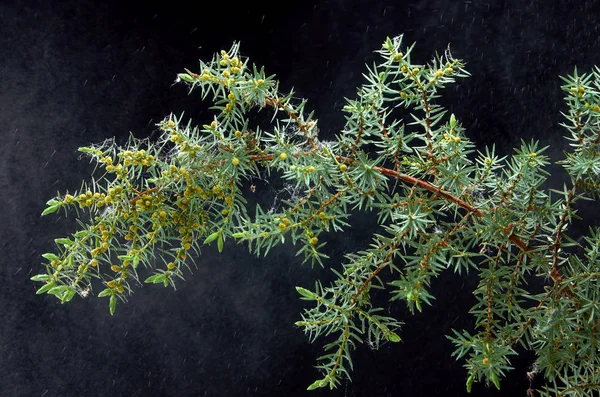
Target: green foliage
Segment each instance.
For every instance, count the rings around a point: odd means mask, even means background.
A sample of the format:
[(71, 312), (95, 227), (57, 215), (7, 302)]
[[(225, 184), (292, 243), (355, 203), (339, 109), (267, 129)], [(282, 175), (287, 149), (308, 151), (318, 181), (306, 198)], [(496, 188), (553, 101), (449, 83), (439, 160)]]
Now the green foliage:
[[(510, 157), (498, 157), (492, 147), (477, 152), (456, 117), (435, 102), (443, 88), (468, 75), (461, 60), (453, 58), (449, 49), (424, 66), (411, 61), (412, 46), (404, 49), (401, 36), (384, 41), (378, 62), (369, 67), (355, 99), (347, 99), (343, 108), (347, 122), (334, 141), (320, 141), (314, 114), (305, 112), (306, 100), (295, 98), (294, 93), (280, 94), (278, 81), (240, 56), (238, 45), (215, 55), (209, 63), (200, 62), (200, 73), (179, 73), (179, 80), (213, 103), (214, 119), (200, 128), (171, 115), (157, 125), (163, 133), (156, 143), (131, 138), (123, 148), (111, 141), (79, 149), (95, 162), (101, 174), (72, 194), (59, 195), (48, 202), (43, 216), (60, 210), (90, 213), (79, 220), (81, 229), (67, 238), (56, 239), (56, 253), (43, 254), (47, 271), (31, 278), (45, 284), (36, 292), (54, 295), (64, 303), (91, 291), (93, 278), (103, 285), (97, 297), (108, 297), (111, 315), (118, 300), (126, 301), (144, 268), (151, 269), (144, 282), (174, 286), (203, 248), (216, 240), (219, 253), (230, 238), (247, 244), (251, 253), (266, 255), (273, 246), (291, 240), (306, 263), (322, 265), (328, 257), (323, 251), (325, 233), (344, 231), (354, 210), (374, 211), (383, 232), (374, 234), (368, 249), (346, 254), (340, 269), (332, 268), (337, 279), (327, 287), (316, 281), (314, 288), (296, 287), (301, 298), (310, 304), (297, 323), (312, 341), (328, 339), (317, 366), (323, 376), (307, 388), (337, 387), (343, 377), (350, 378), (352, 351), (365, 342), (378, 348), (382, 341), (399, 342), (400, 321), (388, 316), (370, 300), (373, 290), (389, 291), (391, 300), (403, 300), (411, 313), (434, 303), (432, 283), (442, 271), (475, 272), (479, 282), (474, 292), (477, 301), (470, 312), (475, 318), (474, 330), (455, 330), (447, 337), (455, 347), (454, 355), (465, 362), (468, 392), (476, 381), (499, 387), (518, 345), (535, 351), (538, 356), (528, 376), (543, 375), (547, 382), (535, 395), (590, 396), (600, 388), (599, 323), (600, 229), (592, 229), (587, 236), (568, 236), (568, 227), (577, 219), (575, 202), (597, 198), (600, 179), (600, 71), (563, 77), (566, 106), (564, 126), (571, 149), (560, 162), (571, 179), (562, 190), (545, 190), (550, 160), (537, 142), (522, 142)], [(257, 204), (253, 217), (248, 213), (242, 187), (263, 169), (277, 172), (303, 194), (286, 201), (279, 211), (266, 211)], [(270, 109), (273, 113), (270, 129), (251, 126), (253, 110)], [(533, 294), (526, 282), (535, 275), (545, 281), (545, 292)]]

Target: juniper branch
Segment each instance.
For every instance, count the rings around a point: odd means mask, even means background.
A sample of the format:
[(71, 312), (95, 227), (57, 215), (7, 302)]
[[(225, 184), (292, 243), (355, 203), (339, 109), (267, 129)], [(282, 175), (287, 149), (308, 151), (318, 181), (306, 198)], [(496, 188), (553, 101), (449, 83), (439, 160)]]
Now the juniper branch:
[[(97, 297), (108, 297), (110, 314), (114, 314), (118, 300), (126, 301), (135, 284), (148, 283), (174, 287), (207, 246), (215, 241), (220, 253), (229, 238), (246, 243), (251, 253), (266, 255), (272, 247), (287, 240), (300, 247), (297, 253), (314, 266), (327, 260), (322, 234), (343, 231), (353, 209), (376, 211), (383, 234), (374, 233), (369, 248), (346, 254), (342, 269), (331, 268), (337, 278), (327, 287), (316, 281), (314, 291), (296, 286), (301, 298), (312, 303), (295, 325), (303, 327), (310, 339), (331, 338), (317, 366), (323, 375), (308, 388), (336, 387), (352, 370), (351, 352), (363, 343), (379, 347), (381, 341), (399, 342), (400, 320), (381, 315), (383, 308), (374, 306), (370, 295), (377, 289), (390, 292), (390, 300), (404, 300), (411, 313), (432, 304), (431, 283), (441, 272), (451, 268), (456, 272), (475, 270), (480, 282), (474, 292), (478, 300), (470, 312), (475, 318), (475, 330), (453, 330), (454, 357), (465, 358), (468, 392), (477, 380), (499, 387), (517, 345), (537, 351), (530, 377), (543, 372), (546, 382), (539, 392), (543, 396), (573, 394), (592, 395), (600, 381), (599, 289), (600, 229), (594, 228), (576, 242), (567, 234), (576, 219), (576, 202), (598, 198), (600, 190), (600, 70), (562, 77), (568, 113), (564, 113), (571, 149), (560, 162), (571, 179), (561, 192), (544, 190), (550, 160), (536, 142), (522, 143), (510, 158), (497, 158), (492, 147), (476, 153), (460, 122), (435, 102), (444, 86), (469, 75), (462, 60), (454, 58), (448, 49), (425, 66), (411, 62), (413, 45), (403, 49), (401, 35), (382, 43), (379, 62), (369, 69), (355, 99), (345, 100), (346, 123), (333, 142), (319, 140), (317, 119), (304, 111), (307, 101), (279, 91), (279, 82), (241, 56), (237, 42), (229, 51), (222, 51), (207, 63), (201, 61), (199, 74), (186, 70), (178, 79), (213, 103), (214, 118), (200, 128), (183, 123), (183, 116), (170, 115), (157, 125), (162, 133), (156, 143), (131, 137), (123, 148), (112, 141), (79, 149), (104, 173), (72, 194), (59, 194), (48, 202), (42, 216), (58, 211), (86, 211), (90, 216), (79, 219), (80, 231), (56, 240), (57, 252), (44, 254), (46, 272), (31, 278), (45, 284), (36, 292), (54, 295), (63, 303), (92, 292), (94, 279), (101, 285)], [(283, 202), (283, 209), (266, 211), (257, 204), (253, 218), (248, 213), (242, 186), (262, 172), (278, 171), (303, 194)], [(251, 110), (271, 109), (271, 129), (256, 127)], [(534, 294), (525, 287), (532, 273), (549, 282), (543, 293)], [(141, 264), (150, 272), (143, 277)]]

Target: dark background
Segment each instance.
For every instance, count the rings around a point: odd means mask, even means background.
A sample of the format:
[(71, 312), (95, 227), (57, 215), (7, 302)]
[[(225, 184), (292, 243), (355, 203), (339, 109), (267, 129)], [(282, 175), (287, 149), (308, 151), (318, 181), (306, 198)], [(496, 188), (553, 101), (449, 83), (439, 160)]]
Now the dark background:
[[(500, 154), (508, 153), (521, 139), (540, 139), (556, 160), (566, 148), (562, 136), (560, 111), (565, 111), (558, 75), (571, 74), (575, 66), (584, 73), (600, 62), (599, 1), (534, 0), (490, 1), (374, 1), (346, 0), (261, 3), (168, 1), (156, 6), (150, 2), (46, 1), (4, 1), (0, 2), (0, 234), (2, 266), (0, 272), (0, 396), (465, 396), (465, 369), (450, 356), (453, 347), (444, 336), (453, 328), (472, 327), (468, 314), (477, 276), (442, 275), (434, 284), (435, 304), (412, 318), (401, 302), (389, 306), (390, 313), (406, 323), (401, 331), (402, 343), (383, 346), (378, 352), (363, 346), (354, 353), (353, 380), (332, 391), (305, 391), (319, 373), (312, 367), (321, 352), (321, 340), (313, 346), (295, 324), (304, 306), (293, 286), (311, 287), (316, 278), (328, 277), (329, 271), (300, 264), (293, 246), (279, 247), (265, 259), (251, 258), (244, 247), (228, 244), (223, 255), (205, 248), (197, 269), (176, 291), (155, 286), (140, 287), (127, 305), (118, 304), (115, 316), (110, 317), (106, 299), (76, 297), (69, 305), (59, 305), (54, 297), (34, 295), (38, 286), (28, 278), (43, 271), (40, 254), (53, 250), (53, 239), (75, 231), (75, 217), (40, 216), (46, 201), (60, 191), (78, 189), (93, 169), (86, 160), (78, 160), (77, 148), (115, 136), (121, 142), (132, 132), (140, 138), (157, 133), (154, 125), (172, 111), (204, 124), (211, 117), (197, 95), (188, 96), (184, 85), (173, 85), (176, 74), (187, 68), (198, 72), (198, 60), (241, 40), (241, 53), (280, 78), (282, 91), (294, 88), (316, 112), (323, 137), (330, 137), (343, 126), (342, 97), (353, 98), (366, 62), (372, 63), (383, 39), (404, 33), (405, 45), (417, 41), (413, 61), (424, 63), (450, 43), (454, 57), (464, 59), (472, 76), (447, 89), (442, 103), (454, 112), (478, 147), (495, 143)], [(365, 246), (376, 222), (370, 214), (357, 214), (352, 229), (340, 236), (330, 236), (330, 266), (338, 266), (343, 253)], [(517, 368), (503, 382), (500, 392), (475, 383), (472, 396), (525, 396), (528, 383), (525, 374), (534, 357), (526, 352), (512, 362)], [(257, 190), (256, 196), (271, 197), (276, 181)], [(558, 170), (551, 185), (561, 186), (565, 176)], [(596, 213), (588, 212), (588, 223), (597, 223)]]

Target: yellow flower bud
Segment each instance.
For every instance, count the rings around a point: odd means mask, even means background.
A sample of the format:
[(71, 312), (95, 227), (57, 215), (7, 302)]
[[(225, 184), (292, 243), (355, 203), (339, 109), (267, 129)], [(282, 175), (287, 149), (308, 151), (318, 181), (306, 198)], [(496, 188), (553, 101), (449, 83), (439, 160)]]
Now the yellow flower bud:
[(281, 153), (280, 156), (279, 156), (282, 161), (285, 161), (287, 158), (287, 154), (285, 153)]

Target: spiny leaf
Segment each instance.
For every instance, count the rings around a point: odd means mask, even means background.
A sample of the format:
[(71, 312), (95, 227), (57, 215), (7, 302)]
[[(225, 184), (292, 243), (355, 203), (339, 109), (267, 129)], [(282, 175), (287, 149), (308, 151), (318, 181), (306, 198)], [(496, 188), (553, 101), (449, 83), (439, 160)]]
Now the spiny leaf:
[(327, 386), (328, 383), (326, 379), (321, 379), (314, 382), (309, 386), (308, 386), (307, 390), (313, 390), (319, 388), (321, 388)]
[(54, 287), (56, 285), (52, 282), (47, 284), (46, 284), (36, 291), (36, 293), (37, 295), (42, 294), (48, 291)]
[(220, 232), (221, 231), (216, 231), (218, 232), (215, 232), (206, 237), (206, 238), (203, 243), (204, 245), (208, 244), (213, 241), (219, 236)]
[(60, 205), (61, 204), (55, 204), (48, 207), (43, 211), (41, 215), (44, 216), (55, 212), (59, 209)]
[(221, 253), (223, 249), (223, 235), (224, 234), (220, 233), (218, 235), (217, 245), (219, 253)]
[(116, 296), (114, 293), (112, 296), (111, 294), (109, 306), (111, 316), (112, 314), (113, 316), (115, 311), (116, 305)]

